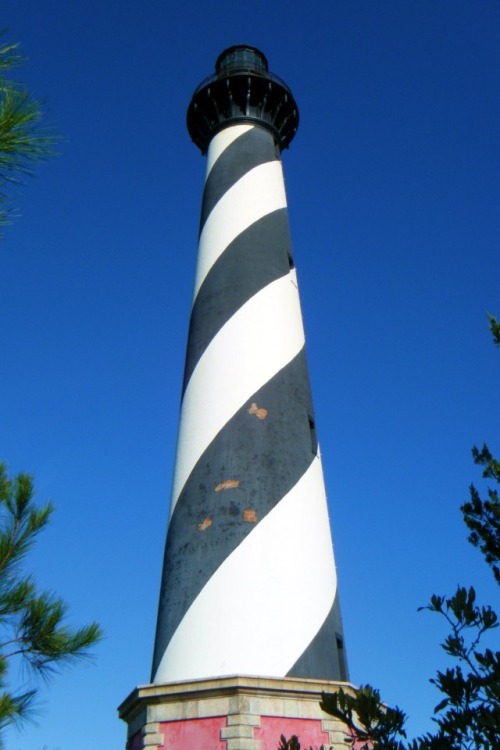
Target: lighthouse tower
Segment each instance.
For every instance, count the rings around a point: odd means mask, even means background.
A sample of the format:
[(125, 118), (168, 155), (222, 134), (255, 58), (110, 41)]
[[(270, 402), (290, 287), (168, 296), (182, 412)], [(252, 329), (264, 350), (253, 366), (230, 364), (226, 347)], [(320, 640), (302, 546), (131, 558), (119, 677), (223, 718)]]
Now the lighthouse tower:
[(275, 750), (281, 733), (298, 734), (303, 744), (343, 745), (341, 728), (319, 710), (318, 694), (348, 679), (328, 511), (306, 360), (304, 334), (296, 273), (289, 233), (286, 198), (280, 154), (292, 141), (298, 126), (298, 109), (289, 87), (269, 71), (266, 57), (254, 47), (238, 46), (225, 50), (216, 61), (216, 72), (196, 89), (188, 109), (187, 124), (191, 139), (208, 158), (199, 232), (198, 259), (186, 357), (174, 477), (150, 685), (134, 691), (119, 709), (129, 726), (130, 749), (203, 746), (207, 750)]

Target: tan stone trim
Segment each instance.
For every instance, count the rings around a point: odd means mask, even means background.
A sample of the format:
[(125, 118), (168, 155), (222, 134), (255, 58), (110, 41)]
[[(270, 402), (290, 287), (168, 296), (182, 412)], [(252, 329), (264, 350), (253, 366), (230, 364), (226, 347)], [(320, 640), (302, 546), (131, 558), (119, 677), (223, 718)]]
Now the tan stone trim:
[(230, 726), (234, 725), (243, 724), (259, 727), (261, 723), (259, 715), (243, 714), (240, 713), (228, 715), (227, 720), (227, 725)]
[(350, 683), (323, 681), (299, 678), (285, 678), (281, 679), (244, 676), (232, 676), (213, 679), (195, 680), (183, 682), (141, 686), (135, 689), (118, 708), (120, 717), (129, 723), (132, 716), (138, 712), (144, 703), (150, 706), (156, 703), (176, 702), (207, 697), (212, 698), (239, 695), (246, 695), (263, 697), (271, 695), (275, 698), (305, 699), (310, 698), (318, 699), (322, 691), (331, 691), (340, 687), (348, 690), (354, 688)]
[(164, 748), (164, 735), (158, 731), (160, 728), (158, 723), (149, 723), (144, 726), (142, 731), (144, 748), (148, 748), (148, 750), (153, 750), (153, 748)]
[(347, 683), (288, 678), (283, 679), (236, 676), (207, 680), (201, 680), (138, 687), (119, 707), (120, 717), (128, 723), (128, 737), (143, 728), (144, 744), (147, 750), (163, 748), (163, 736), (159, 731), (161, 722), (218, 717), (226, 717), (226, 726), (222, 728), (220, 738), (227, 742), (227, 750), (260, 750), (260, 741), (253, 738), (253, 728), (260, 725), (262, 716), (320, 720), (323, 731), (328, 733), (330, 744), (335, 750), (345, 750), (343, 726), (322, 711), (319, 704), (322, 692), (331, 692), (341, 687), (347, 691), (354, 690), (353, 686)]
[(229, 739), (227, 742), (227, 750), (260, 750), (260, 741), (252, 739), (234, 738), (236, 739)]
[(220, 736), (221, 740), (226, 740), (238, 738), (245, 738), (254, 739), (254, 731), (253, 726), (249, 725), (240, 724), (238, 725), (228, 726), (221, 729)]
[(347, 746), (345, 740), (347, 738), (347, 734), (340, 721), (333, 719), (324, 719), (321, 724), (322, 730), (328, 733), (330, 746), (339, 750), (344, 750)]

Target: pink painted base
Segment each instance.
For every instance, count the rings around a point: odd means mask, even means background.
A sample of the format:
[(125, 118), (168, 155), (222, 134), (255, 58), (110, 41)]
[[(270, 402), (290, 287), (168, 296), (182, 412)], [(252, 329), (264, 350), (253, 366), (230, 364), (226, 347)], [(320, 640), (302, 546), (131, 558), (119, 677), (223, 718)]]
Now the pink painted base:
[(320, 707), (321, 693), (341, 686), (345, 689), (354, 689), (347, 683), (336, 683), (295, 678), (261, 678), (249, 676), (231, 676), (214, 679), (142, 686), (132, 693), (120, 708), (120, 716), (129, 724), (127, 750), (277, 750), (282, 734), (288, 739), (294, 735), (298, 737), (302, 750), (329, 748), (345, 750), (346, 728), (339, 721), (325, 714)]
[[(196, 747), (205, 750), (226, 750), (227, 741), (220, 739), (221, 729), (226, 726), (226, 716), (164, 722), (160, 723), (160, 732), (164, 738), (164, 742), (157, 750), (191, 750)], [(254, 739), (259, 740), (261, 750), (276, 750), (282, 734), (288, 739), (293, 735), (297, 736), (304, 750), (318, 750), (323, 746), (329, 748), (329, 733), (322, 731), (321, 721), (308, 719), (297, 719), (266, 716), (261, 716), (261, 726), (253, 728)], [(130, 750), (143, 750), (144, 746), (140, 732), (131, 737)]]
[(254, 738), (261, 741), (261, 750), (274, 750), (278, 747), (281, 735), (284, 735), (288, 740), (292, 735), (296, 735), (300, 741), (301, 747), (308, 750), (310, 747), (319, 748), (323, 745), (328, 748), (330, 744), (328, 732), (322, 731), (321, 725), (321, 721), (309, 719), (297, 719), (265, 716), (261, 716), (261, 727), (255, 727), (254, 732)]
[(160, 731), (164, 736), (164, 743), (163, 748), (168, 748), (172, 750), (177, 750), (203, 748), (203, 750), (226, 750), (227, 745), (225, 741), (220, 739), (220, 733), (222, 728), (226, 726), (226, 716), (222, 717), (214, 717), (206, 718), (165, 722), (160, 724)]

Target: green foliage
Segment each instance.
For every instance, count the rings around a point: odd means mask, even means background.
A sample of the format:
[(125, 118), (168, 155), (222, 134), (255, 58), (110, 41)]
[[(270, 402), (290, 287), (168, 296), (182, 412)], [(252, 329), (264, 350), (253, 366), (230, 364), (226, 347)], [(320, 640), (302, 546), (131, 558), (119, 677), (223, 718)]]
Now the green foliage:
[(443, 650), (459, 664), (442, 672), (438, 671), (436, 678), (431, 680), (444, 697), (435, 709), (438, 731), (436, 737), (446, 739), (450, 748), (494, 748), (500, 734), (500, 652), (493, 653), (489, 648), (479, 651), (479, 645), (484, 634), (498, 627), (498, 617), (491, 607), (477, 606), (475, 589), (459, 587), (454, 596), (447, 598), (434, 595), (426, 609), (444, 617), (451, 630), (442, 645)]
[(488, 314), (489, 323), (490, 329), (491, 334), (492, 332), (493, 341), (496, 346), (500, 346), (500, 322), (493, 316)]
[[(49, 522), (53, 509), (50, 503), (39, 509), (33, 502), (33, 480), (28, 474), (20, 474), (12, 480), (7, 476), (6, 467), (0, 463), (0, 749), (2, 745), (1, 734), (6, 727), (30, 717), (37, 694), (36, 683), (20, 691), (12, 690), (8, 678), (9, 668), (17, 661), (28, 667), (31, 679), (37, 676), (46, 678), (62, 667), (76, 660), (88, 657), (90, 648), (102, 638), (101, 629), (96, 623), (74, 630), (65, 624), (66, 603), (49, 592), (39, 592), (33, 578), (24, 572), (25, 558), (39, 534)], [(41, 127), (42, 112), (40, 104), (32, 98), (23, 84), (5, 76), (24, 61), (15, 43), (0, 42), (0, 228), (8, 223), (13, 214), (8, 195), (14, 187), (19, 186), (27, 175), (32, 175), (34, 165), (53, 154), (54, 134)]]
[(95, 623), (73, 630), (64, 623), (67, 606), (63, 600), (47, 592), (39, 592), (33, 578), (24, 572), (25, 558), (35, 542), (38, 535), (49, 522), (53, 509), (50, 503), (39, 509), (33, 502), (33, 479), (27, 474), (19, 474), (12, 480), (8, 477), (5, 466), (0, 463), (0, 732), (9, 725), (29, 718), (37, 693), (36, 685), (18, 692), (13, 692), (7, 680), (8, 667), (13, 661), (19, 659), (29, 667), (32, 676), (48, 677), (62, 667), (78, 659), (87, 658), (91, 647), (102, 638), (101, 628)]
[(398, 708), (389, 708), (381, 701), (379, 692), (370, 686), (362, 686), (351, 695), (341, 689), (336, 693), (322, 695), (321, 707), (325, 712), (341, 720), (347, 727), (346, 743), (361, 750), (492, 750), (498, 746), (500, 725), (500, 652), (493, 653), (489, 648), (479, 651), (479, 644), (484, 634), (498, 626), (498, 617), (490, 607), (477, 606), (474, 589), (459, 588), (451, 598), (434, 595), (426, 609), (445, 618), (451, 631), (441, 646), (445, 652), (457, 661), (458, 665), (438, 673), (432, 681), (444, 697), (434, 709), (437, 730), (407, 743), (404, 725), (407, 716)]
[[(345, 743), (358, 750), (492, 750), (500, 747), (500, 652), (483, 647), (483, 638), (498, 626), (498, 617), (491, 607), (478, 605), (474, 588), (458, 587), (454, 595), (450, 597), (434, 595), (424, 609), (443, 617), (449, 627), (449, 634), (441, 645), (454, 664), (431, 680), (443, 697), (434, 710), (435, 731), (408, 743), (404, 729), (405, 715), (400, 709), (387, 707), (381, 700), (379, 692), (369, 686), (362, 686), (352, 694), (340, 690), (336, 693), (323, 695), (321, 706), (327, 713), (341, 720), (347, 727)], [(470, 488), (470, 500), (462, 506), (464, 520), (470, 531), (469, 541), (481, 550), (497, 581), (500, 585), (500, 507), (497, 489), (487, 488), (488, 499), (482, 499), (473, 484)], [(500, 464), (485, 445), (480, 451), (476, 446), (472, 450), (474, 462), (483, 467), (483, 477), (500, 484)], [(495, 345), (500, 345), (500, 325), (494, 317), (488, 316)]]
[(406, 737), (404, 726), (406, 716), (398, 707), (388, 708), (381, 701), (379, 691), (368, 685), (362, 686), (352, 695), (341, 688), (336, 694), (323, 693), (320, 705), (325, 712), (341, 720), (347, 727), (349, 731), (345, 741), (352, 746), (356, 745), (359, 750), (368, 750), (372, 747), (382, 747), (386, 750), (396, 750), (401, 746), (396, 740), (398, 736)]
[[(301, 750), (301, 745), (297, 736), (293, 735), (287, 740), (285, 736), (281, 734), (280, 742), (278, 746), (278, 750)], [(333, 750), (333, 747), (327, 748), (323, 744), (319, 749), (320, 750)], [(319, 748), (314, 748), (310, 747), (309, 750), (317, 750)]]
[[(488, 499), (483, 500), (475, 486), (470, 485), (470, 500), (461, 507), (465, 522), (471, 532), (468, 539), (473, 545), (479, 548), (484, 555), (486, 562), (490, 565), (496, 580), (500, 585), (500, 568), (498, 564), (500, 557), (500, 503), (497, 489), (487, 488)], [(483, 477), (487, 479), (493, 479), (500, 485), (500, 464), (492, 455), (487, 446), (483, 445), (481, 452), (475, 445), (472, 450), (473, 458), (476, 464), (484, 467)]]
[(5, 73), (10, 72), (25, 60), (18, 52), (18, 44), (2, 43), (0, 47), (0, 226), (7, 224), (12, 216), (12, 208), (9, 203), (9, 193), (13, 187), (20, 184), (26, 176), (31, 174), (35, 164), (51, 155), (54, 138), (52, 133), (41, 127), (42, 112), (40, 103), (31, 97), (22, 84), (10, 78), (5, 78)]
[(277, 750), (300, 750), (301, 746), (297, 736), (293, 735), (288, 741), (283, 734), (280, 738), (280, 743)]

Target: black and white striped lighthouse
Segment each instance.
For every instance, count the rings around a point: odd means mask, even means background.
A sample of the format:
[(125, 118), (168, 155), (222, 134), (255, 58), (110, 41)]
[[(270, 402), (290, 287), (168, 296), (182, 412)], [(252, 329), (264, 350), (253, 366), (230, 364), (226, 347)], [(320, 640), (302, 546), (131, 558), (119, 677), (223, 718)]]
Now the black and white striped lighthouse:
[(290, 241), (284, 183), (280, 155), (293, 139), (299, 122), (295, 99), (285, 83), (269, 72), (266, 57), (252, 46), (235, 46), (224, 51), (216, 61), (216, 73), (198, 87), (188, 108), (187, 125), (192, 139), (208, 160), (201, 215), (198, 260), (186, 358), (174, 479), (159, 606), (151, 684), (136, 688), (118, 709), (128, 725), (127, 750), (203, 749), (208, 750), (275, 750), (281, 734), (297, 734), (304, 746), (346, 747), (343, 725), (320, 711), (320, 692), (349, 687), (328, 512), (306, 360), (304, 335), (296, 274)]
[(208, 160), (201, 215), (197, 272), (189, 331), (173, 491), (161, 589), (152, 678), (155, 683), (236, 674), (346, 679), (346, 666), (330, 528), (306, 359), (304, 336), (296, 274), (290, 241), (284, 183), (280, 153), (294, 137), (298, 124), (298, 111), (293, 95), (285, 83), (269, 72), (266, 57), (253, 47), (239, 46), (225, 50), (216, 61), (216, 74), (199, 85), (188, 108), (187, 124), (192, 139)]

